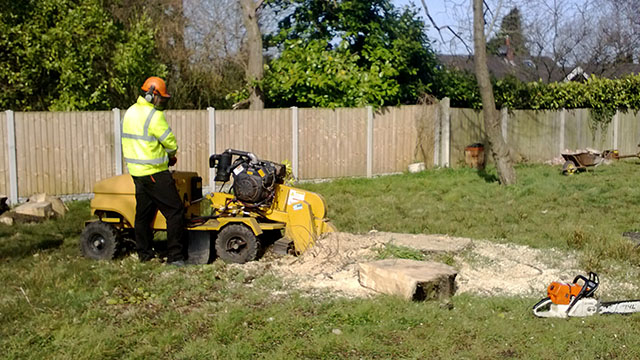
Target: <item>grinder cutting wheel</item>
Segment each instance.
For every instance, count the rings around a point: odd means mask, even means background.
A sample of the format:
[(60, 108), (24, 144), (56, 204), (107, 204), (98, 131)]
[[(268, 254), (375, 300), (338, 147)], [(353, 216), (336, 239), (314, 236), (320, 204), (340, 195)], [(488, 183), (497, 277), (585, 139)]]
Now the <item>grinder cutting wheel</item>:
[[(284, 165), (259, 159), (251, 152), (228, 149), (222, 153), (212, 155), (209, 160), (210, 167), (216, 169), (215, 181), (221, 183), (220, 189), (203, 197), (200, 177), (195, 172), (172, 172), (186, 210), (185, 215), (189, 234), (188, 263), (208, 263), (217, 256), (228, 262), (242, 263), (255, 260), (266, 244), (274, 238), (282, 238), (275, 242), (274, 248), (277, 252), (299, 254), (309, 249), (321, 234), (336, 230), (326, 217), (326, 203), (320, 194), (284, 185), (286, 170)], [(126, 247), (127, 240), (132, 238), (135, 213), (135, 191), (131, 177), (127, 175), (119, 175), (94, 184), (94, 197), (91, 203), (91, 211), (99, 218), (87, 222), (80, 243), (83, 255), (95, 259), (111, 259)], [(154, 231), (166, 231), (166, 221), (159, 212), (152, 225)], [(210, 211), (201, 211), (202, 199), (207, 199)], [(225, 192), (221, 191), (232, 178), (234, 184)]]

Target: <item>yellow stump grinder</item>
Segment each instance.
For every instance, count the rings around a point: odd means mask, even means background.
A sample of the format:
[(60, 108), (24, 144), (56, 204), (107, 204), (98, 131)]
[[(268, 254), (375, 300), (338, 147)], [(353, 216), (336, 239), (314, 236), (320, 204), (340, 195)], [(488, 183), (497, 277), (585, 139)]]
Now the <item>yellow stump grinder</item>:
[[(195, 264), (209, 263), (218, 257), (227, 262), (242, 263), (255, 260), (268, 244), (273, 243), (274, 251), (278, 253), (300, 254), (313, 246), (318, 236), (336, 230), (326, 217), (326, 203), (320, 194), (284, 185), (286, 170), (284, 165), (258, 159), (253, 153), (229, 149), (222, 153), (212, 155), (209, 160), (209, 166), (216, 169), (215, 183), (221, 183), (219, 191), (202, 196), (202, 180), (196, 172), (172, 172), (179, 193), (184, 203), (188, 237), (188, 262)], [(80, 240), (80, 249), (86, 257), (94, 259), (110, 259), (130, 249), (134, 238), (133, 226), (135, 217), (135, 188), (131, 175), (119, 175), (94, 184), (94, 197), (91, 202), (91, 212), (99, 219), (87, 221)], [(155, 231), (166, 231), (166, 221), (163, 215), (158, 211), (152, 226)], [(203, 201), (207, 201), (207, 206), (201, 206)]]

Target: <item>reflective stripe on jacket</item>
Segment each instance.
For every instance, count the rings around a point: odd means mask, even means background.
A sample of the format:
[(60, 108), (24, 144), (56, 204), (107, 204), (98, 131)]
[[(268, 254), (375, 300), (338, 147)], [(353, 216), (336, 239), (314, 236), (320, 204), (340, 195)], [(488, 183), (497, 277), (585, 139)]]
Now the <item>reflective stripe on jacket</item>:
[(143, 97), (139, 97), (136, 103), (126, 111), (122, 125), (122, 150), (130, 174), (134, 176), (142, 176), (154, 174), (168, 169), (168, 158), (177, 152), (177, 143), (174, 135), (166, 120), (163, 112), (155, 109), (153, 105), (146, 101)]

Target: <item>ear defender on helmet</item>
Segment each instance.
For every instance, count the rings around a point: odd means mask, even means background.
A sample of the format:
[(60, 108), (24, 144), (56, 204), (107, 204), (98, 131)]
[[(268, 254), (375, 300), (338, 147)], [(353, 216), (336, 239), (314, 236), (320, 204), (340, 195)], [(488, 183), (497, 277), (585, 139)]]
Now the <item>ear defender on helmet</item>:
[(166, 85), (164, 81), (160, 77), (152, 76), (147, 78), (141, 88), (144, 93), (144, 99), (149, 102), (153, 102), (157, 96), (166, 99), (170, 98), (171, 96), (167, 91)]
[(147, 102), (153, 102), (155, 87), (155, 85), (151, 85), (149, 89), (145, 94), (145, 97), (144, 97)]

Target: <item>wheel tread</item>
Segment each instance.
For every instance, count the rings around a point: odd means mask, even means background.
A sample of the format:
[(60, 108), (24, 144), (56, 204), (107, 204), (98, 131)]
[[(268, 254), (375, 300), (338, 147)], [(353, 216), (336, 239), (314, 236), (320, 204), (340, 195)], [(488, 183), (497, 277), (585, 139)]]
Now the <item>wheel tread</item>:
[[(237, 224), (231, 224), (224, 227), (218, 234), (215, 241), (216, 254), (223, 260), (228, 263), (240, 263), (240, 264), (255, 260), (261, 247), (260, 242), (251, 229), (243, 225)], [(246, 247), (240, 254), (227, 251), (226, 247), (227, 241), (234, 237), (240, 237), (248, 243)]]
[[(85, 257), (97, 260), (110, 260), (114, 258), (118, 248), (119, 238), (119, 234), (116, 228), (109, 224), (101, 221), (96, 221), (87, 225), (83, 231), (80, 238), (80, 248), (81, 252)], [(93, 250), (91, 242), (93, 235), (99, 235), (103, 237), (105, 241), (103, 250), (98, 251)]]

